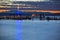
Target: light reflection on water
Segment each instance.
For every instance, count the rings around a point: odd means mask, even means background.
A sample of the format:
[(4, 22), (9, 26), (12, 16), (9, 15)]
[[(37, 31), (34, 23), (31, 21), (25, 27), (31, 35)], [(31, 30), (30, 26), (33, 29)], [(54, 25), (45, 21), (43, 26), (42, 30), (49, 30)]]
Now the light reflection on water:
[[(19, 20), (0, 20), (0, 40), (17, 40), (17, 38), (16, 34), (20, 33), (19, 34), (18, 40), (60, 40), (60, 21), (48, 21), (44, 20), (46, 21), (33, 20), (21, 20), (23, 21)], [(16, 33), (17, 31), (17, 26), (21, 29), (18, 29), (18, 33)], [(19, 38), (20, 36), (21, 38), (22, 39)], [(22, 33), (22, 34), (21, 35), (21, 33)]]

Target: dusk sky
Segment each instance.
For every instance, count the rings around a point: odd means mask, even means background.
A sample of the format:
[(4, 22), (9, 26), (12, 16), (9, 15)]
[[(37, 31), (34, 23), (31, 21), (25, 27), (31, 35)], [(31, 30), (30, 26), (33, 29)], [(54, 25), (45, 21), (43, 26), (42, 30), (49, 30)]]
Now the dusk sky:
[(44, 2), (48, 1), (46, 2), (51, 1), (56, 1), (60, 2), (60, 0), (10, 0), (13, 1), (38, 1), (43, 2), (46, 1)]
[(51, 1), (49, 0), (12, 0), (15, 1)]

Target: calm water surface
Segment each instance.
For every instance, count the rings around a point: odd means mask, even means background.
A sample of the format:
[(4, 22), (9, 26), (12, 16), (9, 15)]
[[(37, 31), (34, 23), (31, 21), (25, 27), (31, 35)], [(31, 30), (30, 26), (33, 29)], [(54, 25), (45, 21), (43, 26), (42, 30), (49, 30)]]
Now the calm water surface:
[(0, 20), (0, 40), (60, 40), (60, 21), (45, 21), (47, 20), (44, 21), (36, 20), (32, 21), (34, 20), (21, 20), (23, 21), (19, 20)]

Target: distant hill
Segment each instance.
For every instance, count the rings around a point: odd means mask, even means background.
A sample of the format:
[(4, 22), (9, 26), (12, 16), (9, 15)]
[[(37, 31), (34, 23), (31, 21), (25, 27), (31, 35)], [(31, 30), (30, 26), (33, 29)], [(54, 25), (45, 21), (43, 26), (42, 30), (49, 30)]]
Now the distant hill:
[(46, 16), (55, 16), (53, 15), (58, 16), (60, 16), (60, 12), (59, 14), (57, 13), (58, 14), (54, 14), (47, 12), (21, 12), (15, 11), (13, 12), (6, 12), (0, 13), (0, 16), (7, 15), (5, 16), (10, 15), (8, 16), (13, 15), (22, 15), (26, 16), (24, 15), (28, 16), (34, 14), (39, 14), (37, 15), (44, 14)]

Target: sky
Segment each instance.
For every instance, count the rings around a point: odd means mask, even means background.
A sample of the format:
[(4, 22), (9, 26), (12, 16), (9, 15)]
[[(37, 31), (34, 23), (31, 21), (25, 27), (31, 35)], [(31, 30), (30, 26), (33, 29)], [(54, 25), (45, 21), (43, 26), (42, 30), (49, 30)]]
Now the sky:
[(35, 1), (42, 2), (50, 2), (48, 1), (56, 2), (60, 2), (60, 0), (10, 0), (13, 1), (32, 1), (37, 2)]
[(15, 1), (50, 1), (48, 0), (12, 0)]

